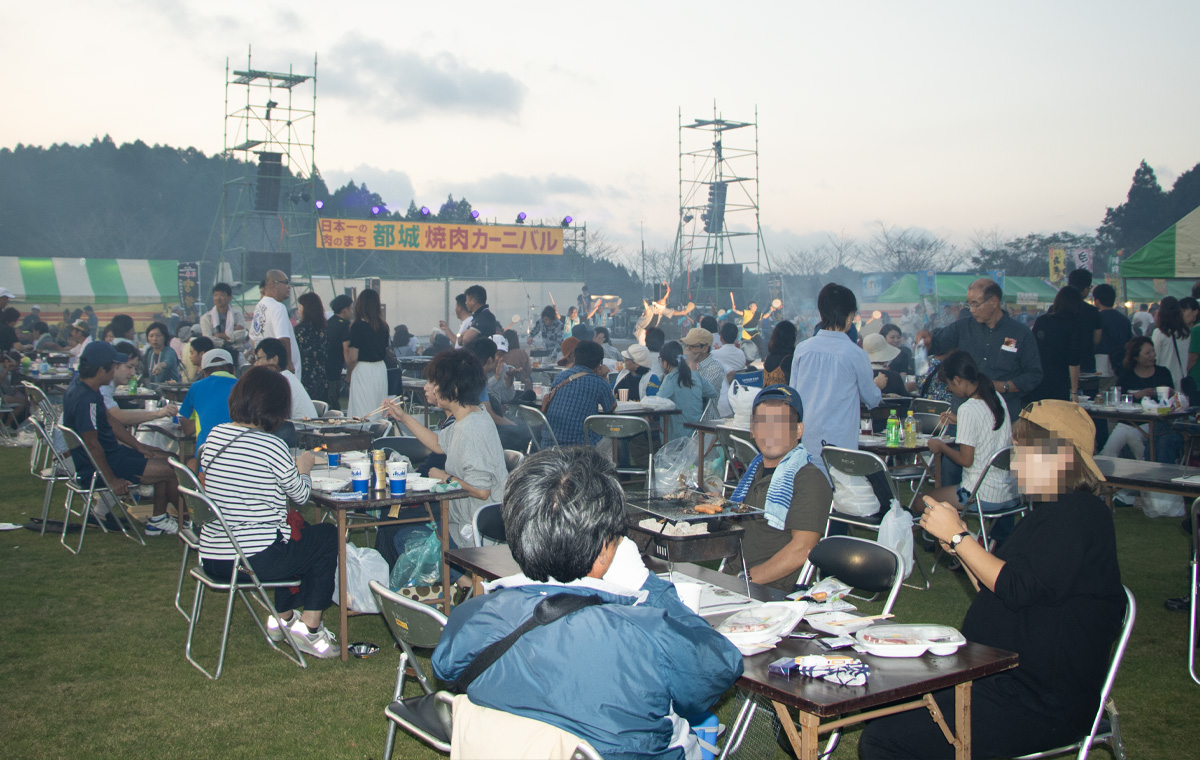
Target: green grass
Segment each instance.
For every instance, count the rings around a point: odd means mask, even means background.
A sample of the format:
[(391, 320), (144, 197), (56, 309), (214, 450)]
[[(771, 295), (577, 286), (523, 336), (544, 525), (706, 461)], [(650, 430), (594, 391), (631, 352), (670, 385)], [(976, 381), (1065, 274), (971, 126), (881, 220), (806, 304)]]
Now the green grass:
[[(209, 681), (183, 658), (186, 623), (171, 605), (182, 551), (173, 538), (153, 538), (144, 549), (120, 536), (89, 531), (81, 556), (70, 555), (54, 538), (22, 530), (0, 533), (0, 607), (4, 612), (0, 652), (0, 754), (7, 758), (381, 758), (386, 726), (381, 710), (390, 695), (398, 656), (383, 621), (374, 615), (350, 619), (350, 641), (370, 640), (383, 646), (381, 653), (367, 660), (314, 660), (303, 671), (269, 649), (240, 604), (235, 610), (225, 673), (218, 682)], [(1188, 580), (1188, 542), (1175, 519), (1148, 520), (1137, 510), (1123, 509), (1116, 516), (1123, 577), (1139, 601), (1139, 618), (1115, 691), (1130, 757), (1157, 758), (1196, 756), (1191, 728), (1200, 689), (1186, 674), (1187, 615), (1165, 611), (1161, 600), (1184, 593)], [(930, 592), (903, 589), (894, 608), (899, 620), (959, 624), (972, 595), (964, 577), (941, 568)], [(23, 523), (40, 514), (43, 489), (28, 473), (27, 449), (0, 449), (0, 521)], [(210, 594), (197, 638), (199, 655), (214, 665), (224, 596)], [(440, 755), (400, 732), (395, 758), (432, 758)], [(849, 732), (834, 758), (856, 758), (857, 730)], [(62, 488), (57, 489), (50, 517), (61, 517)], [(336, 629), (336, 607), (326, 614), (326, 624)], [(732, 692), (720, 705), (723, 714), (732, 706)]]

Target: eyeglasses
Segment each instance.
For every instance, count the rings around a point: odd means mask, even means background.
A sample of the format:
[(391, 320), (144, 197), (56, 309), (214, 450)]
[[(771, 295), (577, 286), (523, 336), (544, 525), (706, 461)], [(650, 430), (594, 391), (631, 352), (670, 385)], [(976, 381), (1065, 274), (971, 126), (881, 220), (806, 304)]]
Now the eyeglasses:
[(965, 302), (965, 306), (972, 311), (979, 309), (991, 299), (990, 297), (980, 301), (975, 302), (973, 301), (969, 301)]
[(286, 281), (272, 281), (272, 283), (277, 284), (285, 285), (286, 286), (290, 286), (290, 281), (284, 280)]

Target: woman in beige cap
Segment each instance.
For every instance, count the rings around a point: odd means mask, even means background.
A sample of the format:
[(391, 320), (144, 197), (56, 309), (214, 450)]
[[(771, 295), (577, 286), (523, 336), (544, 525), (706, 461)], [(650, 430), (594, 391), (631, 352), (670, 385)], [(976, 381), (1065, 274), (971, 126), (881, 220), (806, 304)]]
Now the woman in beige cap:
[[(979, 590), (964, 618), (962, 633), (970, 641), (1018, 653), (1019, 667), (974, 681), (972, 689), (972, 754), (976, 757), (1012, 757), (1069, 744), (1088, 734), (1099, 703), (1099, 696), (1126, 605), (1116, 553), (1115, 533), (1110, 512), (1094, 491), (1104, 478), (1092, 457), (1095, 423), (1077, 404), (1049, 399), (1027, 406), (1013, 428), (1013, 464), (1021, 493), (1036, 504), (993, 555), (973, 538), (955, 507), (927, 498), (920, 525), (960, 560)], [(954, 749), (927, 715), (913, 711), (872, 721), (861, 735), (861, 758), (954, 757)], [(952, 688), (933, 694), (948, 720), (954, 713)]]

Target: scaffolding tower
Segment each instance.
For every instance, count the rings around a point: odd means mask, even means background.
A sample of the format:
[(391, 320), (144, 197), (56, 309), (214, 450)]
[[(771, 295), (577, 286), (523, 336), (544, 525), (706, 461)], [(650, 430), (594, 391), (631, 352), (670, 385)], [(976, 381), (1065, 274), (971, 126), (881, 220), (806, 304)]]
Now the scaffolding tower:
[(294, 73), (290, 65), (286, 73), (254, 69), (249, 50), (245, 70), (232, 70), (226, 61), (223, 181), (219, 214), (219, 249), (211, 273), (212, 281), (240, 282), (245, 301), (258, 300), (257, 285), (270, 268), (310, 277), (309, 260), (315, 253), (316, 224), (315, 189), (316, 55), (311, 75)]
[(727, 120), (720, 116), (714, 102), (712, 119), (697, 119), (685, 124), (679, 111), (679, 218), (673, 270), (686, 274), (689, 299), (703, 308), (722, 310), (730, 307), (730, 292), (736, 296), (739, 309), (754, 296), (745, 299), (737, 297), (746, 286), (743, 280), (744, 267), (759, 275), (770, 270), (769, 258), (762, 238), (759, 208), (759, 174), (757, 108), (754, 122)]

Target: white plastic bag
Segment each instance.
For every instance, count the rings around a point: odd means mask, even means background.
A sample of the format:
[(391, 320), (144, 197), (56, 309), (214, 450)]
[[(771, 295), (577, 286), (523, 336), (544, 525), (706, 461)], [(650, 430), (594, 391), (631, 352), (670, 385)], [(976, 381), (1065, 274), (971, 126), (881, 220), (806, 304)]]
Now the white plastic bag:
[(865, 477), (848, 475), (835, 469), (830, 469), (833, 482), (833, 509), (843, 514), (862, 517), (874, 515), (879, 511), (880, 505), (873, 489)]
[(748, 426), (751, 420), (754, 400), (762, 389), (757, 387), (744, 385), (735, 380), (731, 382), (728, 394), (728, 402), (733, 411), (735, 421)]
[(1185, 513), (1184, 500), (1182, 496), (1174, 494), (1167, 494), (1145, 490), (1142, 494), (1143, 506), (1143, 513), (1148, 517), (1183, 517)]
[(903, 559), (904, 567), (903, 577), (907, 579), (912, 572), (914, 560), (913, 552), (914, 548), (913, 535), (913, 516), (907, 511), (902, 508), (898, 501), (893, 498), (890, 508), (881, 521), (878, 542), (897, 551)]
[[(389, 580), (389, 567), (387, 562), (378, 551), (372, 548), (360, 548), (350, 542), (346, 548), (347, 598), (348, 609), (356, 612), (374, 614), (380, 612), (369, 587), (369, 581), (375, 580), (387, 586)], [(338, 574), (334, 573), (334, 596), (335, 600), (339, 597)]]

